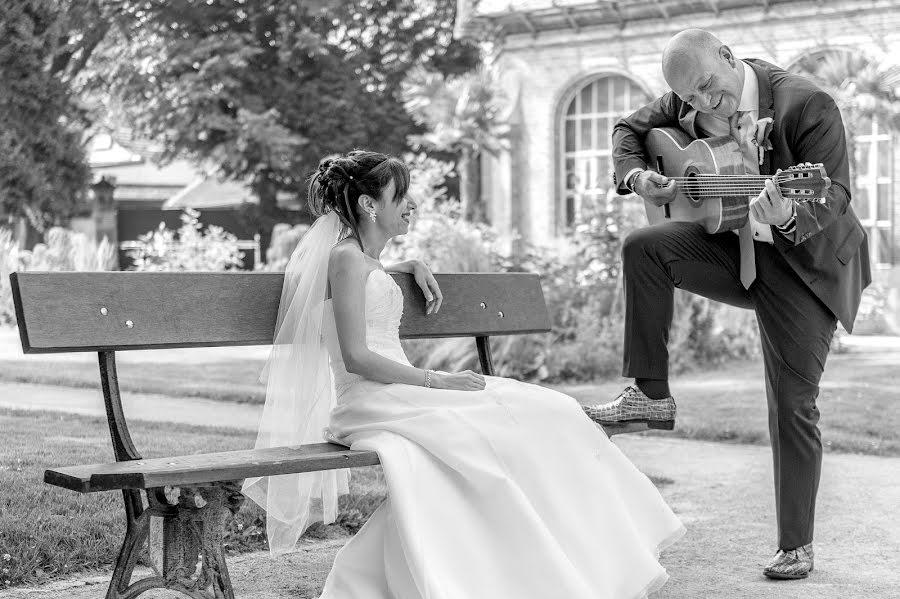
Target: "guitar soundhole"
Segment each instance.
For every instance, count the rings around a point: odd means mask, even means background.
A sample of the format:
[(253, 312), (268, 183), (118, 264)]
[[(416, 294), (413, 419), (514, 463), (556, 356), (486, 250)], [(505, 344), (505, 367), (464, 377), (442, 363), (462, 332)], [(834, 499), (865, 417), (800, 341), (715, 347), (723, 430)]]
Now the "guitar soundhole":
[(700, 205), (702, 201), (699, 195), (700, 186), (698, 178), (700, 173), (696, 166), (689, 166), (686, 170), (685, 174), (688, 180), (684, 186), (684, 192), (691, 204), (696, 207)]

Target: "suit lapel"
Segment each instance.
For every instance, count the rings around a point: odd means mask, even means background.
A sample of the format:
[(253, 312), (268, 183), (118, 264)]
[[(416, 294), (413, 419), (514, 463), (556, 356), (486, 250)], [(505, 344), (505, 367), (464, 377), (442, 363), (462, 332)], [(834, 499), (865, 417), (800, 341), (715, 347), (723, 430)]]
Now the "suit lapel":
[[(768, 71), (763, 67), (751, 61), (746, 61), (754, 71), (758, 80), (759, 110), (758, 119), (770, 117), (774, 119), (775, 114), (774, 105), (774, 101), (771, 84)], [(771, 174), (771, 155), (772, 151), (766, 151), (764, 155), (764, 161), (760, 168), (760, 174)]]

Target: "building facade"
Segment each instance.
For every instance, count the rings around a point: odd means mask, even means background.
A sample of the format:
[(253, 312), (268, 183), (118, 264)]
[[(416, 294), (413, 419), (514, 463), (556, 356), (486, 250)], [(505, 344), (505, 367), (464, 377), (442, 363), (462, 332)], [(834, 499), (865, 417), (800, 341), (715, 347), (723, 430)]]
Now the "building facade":
[[(487, 30), (497, 41), (496, 65), (509, 103), (507, 112), (514, 131), (509, 150), (496, 157), (484, 157), (482, 188), (492, 223), (507, 232), (516, 231), (532, 241), (547, 242), (564, 235), (586, 201), (607, 195), (612, 187), (611, 128), (617, 119), (667, 91), (660, 65), (663, 46), (678, 31), (695, 26), (710, 30), (726, 43), (738, 57), (759, 58), (789, 69), (809, 68), (828, 55), (840, 53), (863, 56), (884, 69), (900, 64), (900, 3), (887, 1), (807, 1), (745, 0), (584, 2), (579, 0), (484, 0), (473, 4), (461, 1), (458, 27), (462, 34), (476, 36)], [(895, 180), (900, 172), (899, 136), (881, 123), (864, 120), (853, 134), (856, 144), (854, 208), (868, 231), (876, 280), (900, 287), (900, 188)]]
[(156, 144), (130, 138), (128, 130), (101, 132), (92, 137), (88, 145), (88, 157), (94, 180), (111, 184), (109, 201), (102, 202), (95, 186), (93, 211), (90, 216), (73, 219), (71, 227), (99, 240), (105, 237), (116, 244), (119, 250), (119, 267), (126, 268), (131, 264), (127, 252), (138, 247), (137, 240), (163, 223), (172, 230), (180, 227), (183, 208), (192, 208), (200, 211), (200, 221), (205, 225), (216, 225), (237, 236), (239, 249), (244, 252), (244, 268), (252, 269), (260, 265), (262, 258), (259, 235), (250, 229), (240, 216), (241, 205), (256, 201), (248, 185), (217, 179), (200, 166), (186, 159), (177, 159), (162, 165), (157, 162), (161, 151)]

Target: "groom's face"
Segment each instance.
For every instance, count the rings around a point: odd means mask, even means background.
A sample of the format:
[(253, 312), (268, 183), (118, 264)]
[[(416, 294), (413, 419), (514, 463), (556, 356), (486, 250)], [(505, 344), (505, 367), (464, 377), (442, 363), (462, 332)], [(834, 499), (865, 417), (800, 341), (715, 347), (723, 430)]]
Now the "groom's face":
[(734, 114), (738, 107), (743, 89), (743, 63), (735, 58), (726, 46), (722, 46), (717, 50), (687, 50), (682, 60), (675, 62), (664, 75), (672, 90), (684, 101), (697, 111), (727, 118)]

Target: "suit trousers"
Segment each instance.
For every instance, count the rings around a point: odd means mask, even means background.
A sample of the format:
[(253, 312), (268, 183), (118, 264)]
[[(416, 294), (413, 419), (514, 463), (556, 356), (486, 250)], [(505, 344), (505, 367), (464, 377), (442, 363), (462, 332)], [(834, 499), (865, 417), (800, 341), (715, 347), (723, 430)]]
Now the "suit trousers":
[(774, 462), (774, 476), (779, 549), (791, 549), (812, 542), (816, 496), (821, 472), (822, 447), (816, 402), (821, 377), (837, 322), (833, 313), (818, 299), (772, 244), (754, 242), (758, 278), (745, 290), (739, 279), (740, 250), (738, 236), (732, 233), (710, 234), (697, 223), (667, 222), (633, 231), (626, 239), (622, 250), (626, 293), (624, 377), (668, 379), (668, 338), (673, 316), (675, 287), (738, 307), (756, 311), (765, 369), (770, 438)]

